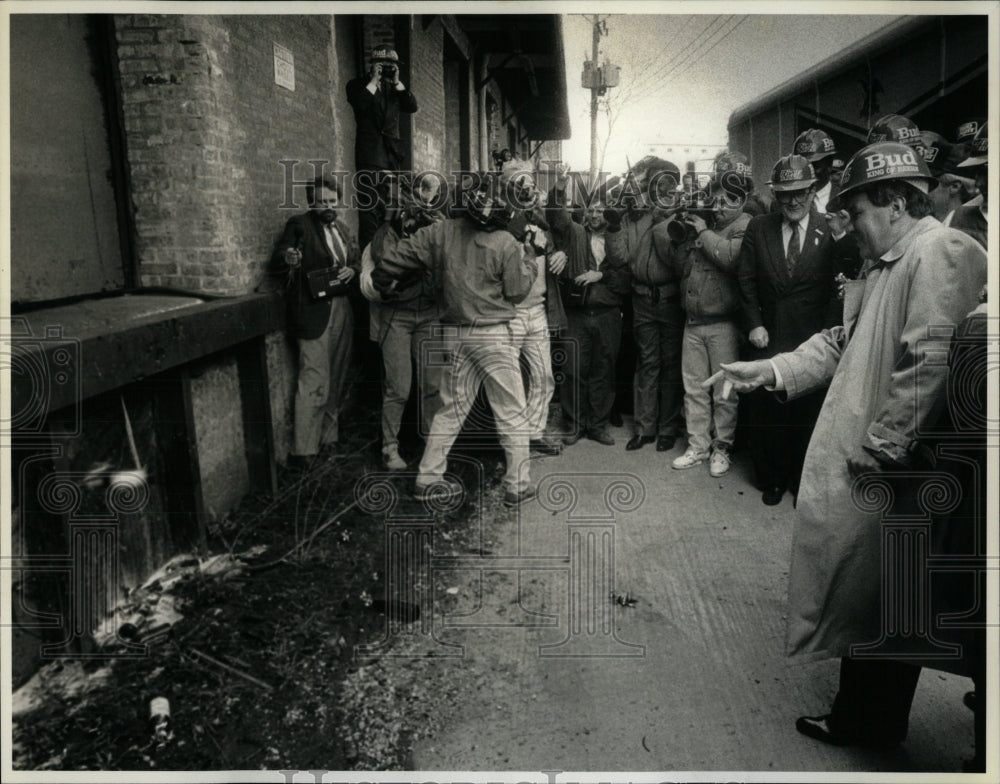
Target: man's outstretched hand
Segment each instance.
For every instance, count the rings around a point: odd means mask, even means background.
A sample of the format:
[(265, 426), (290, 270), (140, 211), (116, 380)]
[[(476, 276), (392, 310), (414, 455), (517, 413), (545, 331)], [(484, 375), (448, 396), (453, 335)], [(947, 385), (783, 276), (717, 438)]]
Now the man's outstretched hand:
[(773, 368), (770, 361), (763, 360), (748, 362), (723, 363), (720, 370), (701, 383), (701, 387), (707, 389), (720, 381), (723, 385), (723, 396), (727, 398), (731, 395), (733, 389), (741, 393), (749, 392), (763, 386), (774, 386), (776, 380)]

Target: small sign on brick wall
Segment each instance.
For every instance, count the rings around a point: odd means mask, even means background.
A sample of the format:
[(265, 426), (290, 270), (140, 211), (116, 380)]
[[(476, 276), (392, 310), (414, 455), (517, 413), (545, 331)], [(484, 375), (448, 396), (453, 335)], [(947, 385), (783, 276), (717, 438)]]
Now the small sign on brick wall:
[(294, 56), (290, 50), (279, 44), (274, 43), (273, 47), (274, 55), (274, 75), (275, 83), (292, 91), (295, 91), (295, 79)]

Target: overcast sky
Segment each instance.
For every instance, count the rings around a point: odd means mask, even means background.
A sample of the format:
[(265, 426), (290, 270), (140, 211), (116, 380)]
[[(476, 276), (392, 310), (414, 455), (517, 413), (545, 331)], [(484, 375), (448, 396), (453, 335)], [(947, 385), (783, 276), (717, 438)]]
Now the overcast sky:
[[(647, 152), (652, 142), (700, 145), (725, 145), (728, 116), (736, 108), (885, 26), (899, 16), (827, 15), (670, 15), (611, 14), (606, 20), (609, 35), (601, 37), (601, 62), (606, 57), (622, 68), (619, 97), (629, 96), (614, 127), (603, 168), (615, 174), (624, 171), (626, 153), (633, 162)], [(566, 71), (572, 138), (563, 142), (563, 157), (574, 169), (587, 170), (590, 158), (590, 91), (582, 88), (580, 78), (585, 55), (589, 58), (592, 46), (592, 23), (581, 15), (564, 16)], [(604, 123), (599, 120), (599, 140), (603, 138)], [(748, 6), (733, 4), (735, 10), (746, 10)]]

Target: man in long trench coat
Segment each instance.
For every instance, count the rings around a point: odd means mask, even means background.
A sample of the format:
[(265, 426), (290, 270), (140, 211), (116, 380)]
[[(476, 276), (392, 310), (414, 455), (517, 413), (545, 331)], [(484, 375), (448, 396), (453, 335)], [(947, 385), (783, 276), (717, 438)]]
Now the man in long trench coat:
[[(922, 158), (908, 146), (887, 142), (866, 146), (851, 159), (843, 174), (841, 195), (852, 219), (865, 262), (860, 280), (847, 282), (843, 325), (815, 334), (796, 349), (767, 360), (733, 363), (705, 382), (731, 384), (741, 393), (764, 386), (790, 399), (830, 384), (805, 459), (792, 546), (787, 637), (787, 654), (813, 660), (841, 656), (839, 692), (828, 715), (800, 718), (795, 727), (805, 735), (835, 745), (893, 745), (905, 739), (910, 708), (920, 671), (909, 647), (921, 640), (887, 640), (883, 623), (892, 610), (883, 599), (883, 590), (908, 590), (883, 569), (883, 523), (893, 512), (875, 502), (895, 493), (894, 508), (913, 512), (918, 505), (913, 480), (931, 467), (921, 436), (937, 418), (947, 382), (947, 363), (939, 360), (942, 337), (975, 308), (987, 275), (987, 256), (970, 237), (944, 227), (933, 216), (928, 192), (931, 176)], [(864, 655), (875, 647), (880, 656)]]

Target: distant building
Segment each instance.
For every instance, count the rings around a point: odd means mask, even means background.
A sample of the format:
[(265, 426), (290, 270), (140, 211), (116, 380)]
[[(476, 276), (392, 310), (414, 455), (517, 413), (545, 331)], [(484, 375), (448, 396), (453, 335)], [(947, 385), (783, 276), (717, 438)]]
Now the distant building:
[(739, 108), (728, 118), (729, 146), (749, 156), (757, 187), (765, 187), (775, 160), (790, 153), (796, 135), (809, 128), (821, 128), (833, 138), (844, 161), (864, 145), (869, 127), (889, 112), (909, 116), (921, 129), (935, 131), (954, 142), (959, 123), (970, 118), (987, 116), (988, 18), (984, 15), (904, 17)]

